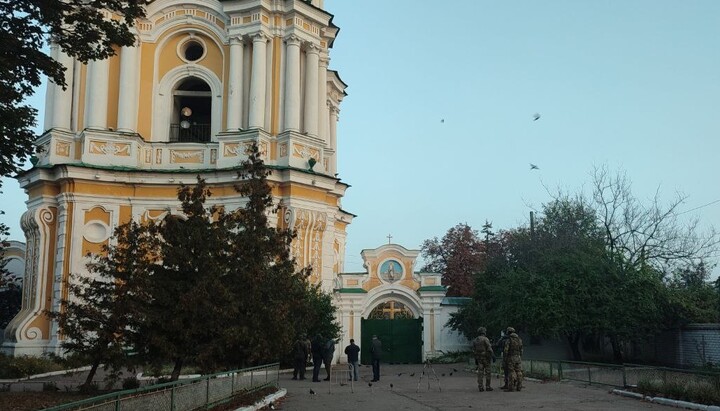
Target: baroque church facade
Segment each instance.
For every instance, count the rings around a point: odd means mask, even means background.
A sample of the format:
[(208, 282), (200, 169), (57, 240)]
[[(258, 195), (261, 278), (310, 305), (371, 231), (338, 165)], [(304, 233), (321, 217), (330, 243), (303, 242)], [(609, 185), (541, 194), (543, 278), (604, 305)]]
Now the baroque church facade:
[(337, 121), (346, 86), (336, 71), (329, 69), (329, 53), (338, 31), (321, 0), (252, 0), (202, 1), (154, 0), (146, 5), (146, 18), (136, 23), (136, 45), (121, 48), (108, 60), (79, 63), (51, 44), (51, 55), (65, 66), (66, 89), (48, 84), (44, 133), (37, 141), (38, 153), (32, 168), (17, 178), (28, 196), (27, 209), (20, 222), (26, 238), (23, 307), (5, 330), (2, 351), (16, 355), (60, 353), (61, 332), (43, 312), (59, 309), (61, 300), (68, 297), (66, 282), (72, 273), (86, 272), (87, 253), (99, 253), (111, 240), (113, 229), (131, 219), (142, 222), (180, 213), (177, 192), (180, 183), (193, 184), (198, 174), (206, 180), (213, 194), (208, 204), (221, 204), (230, 211), (246, 203), (234, 190), (238, 169), (250, 144), (257, 144), (272, 174), (268, 177), (275, 200), (284, 206), (270, 223), (297, 231), (291, 250), (299, 266), (313, 266), (311, 281), (334, 293), (346, 343), (362, 331), (361, 318), (369, 316), (377, 307), (403, 305), (406, 316), (422, 320), (421, 357), (435, 349), (440, 305), (445, 293), (438, 276), (412, 273), (417, 253), (398, 246), (367, 250), (366, 273), (344, 274), (346, 230), (355, 215), (342, 209), (341, 200), (349, 186), (337, 177)]

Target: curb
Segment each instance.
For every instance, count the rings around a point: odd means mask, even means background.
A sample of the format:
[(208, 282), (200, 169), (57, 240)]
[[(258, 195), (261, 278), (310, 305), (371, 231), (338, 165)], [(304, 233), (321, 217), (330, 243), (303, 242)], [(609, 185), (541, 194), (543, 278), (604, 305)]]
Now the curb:
[(274, 393), (269, 395), (262, 400), (257, 402), (253, 405), (236, 409), (235, 411), (254, 411), (258, 410), (283, 397), (287, 394), (287, 390), (283, 388), (278, 391)]
[(705, 411), (720, 411), (720, 406), (699, 404), (685, 401), (670, 399), (662, 397), (655, 397), (645, 396), (639, 393), (632, 392), (619, 389), (613, 389), (611, 393), (630, 398), (647, 401), (653, 403), (687, 409)]

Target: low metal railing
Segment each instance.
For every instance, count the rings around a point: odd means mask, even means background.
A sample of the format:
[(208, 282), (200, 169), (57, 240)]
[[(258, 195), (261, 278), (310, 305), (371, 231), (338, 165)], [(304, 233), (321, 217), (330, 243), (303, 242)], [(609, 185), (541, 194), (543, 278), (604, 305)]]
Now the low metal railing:
[[(525, 375), (541, 378), (576, 381), (594, 385), (603, 385), (619, 387), (637, 386), (640, 381), (657, 381), (662, 383), (675, 382), (686, 384), (706, 384), (720, 387), (720, 373), (702, 371), (678, 369), (631, 364), (612, 364), (588, 362), (549, 360), (523, 359), (523, 371)], [(502, 374), (501, 364), (496, 361), (495, 366), (497, 372)]]
[(261, 366), (214, 374), (190, 379), (154, 385), (132, 390), (125, 390), (51, 408), (45, 411), (87, 410), (100, 411), (119, 411), (123, 410), (142, 411), (191, 411), (216, 405), (244, 392), (250, 392), (271, 386), (279, 387), (279, 363)]
[(211, 124), (188, 123), (185, 128), (180, 124), (170, 124), (170, 135), (169, 142), (187, 142), (206, 143), (211, 141)]

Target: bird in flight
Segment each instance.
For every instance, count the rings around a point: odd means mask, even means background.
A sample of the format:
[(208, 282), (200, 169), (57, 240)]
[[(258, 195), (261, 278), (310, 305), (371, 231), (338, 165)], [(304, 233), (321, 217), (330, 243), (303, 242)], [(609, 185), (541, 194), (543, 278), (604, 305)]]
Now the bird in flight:
[(540, 119), (541, 117), (542, 116), (538, 113), (535, 113), (533, 116), (533, 121), (536, 121)]
[(441, 119), (440, 122), (443, 123), (446, 121), (443, 119)]
[(537, 165), (530, 163), (530, 169), (533, 170), (539, 170), (539, 167)]

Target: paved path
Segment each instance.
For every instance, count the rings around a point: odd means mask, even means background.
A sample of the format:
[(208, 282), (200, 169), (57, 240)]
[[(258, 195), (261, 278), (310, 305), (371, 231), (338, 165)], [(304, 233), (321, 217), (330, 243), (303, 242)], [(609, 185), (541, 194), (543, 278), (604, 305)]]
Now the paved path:
[[(368, 386), (371, 376), (371, 367), (361, 366), (361, 379), (352, 388), (348, 385), (331, 384), (325, 381), (317, 383), (311, 382), (311, 373), (306, 374), (307, 380), (293, 381), (290, 374), (280, 374), (280, 386), (287, 389), (288, 395), (276, 409), (289, 410), (331, 410), (335, 411), (416, 410), (503, 409), (511, 410), (524, 409), (569, 410), (644, 410), (651, 409), (668, 411), (673, 408), (618, 396), (609, 393), (612, 387), (588, 386), (572, 383), (545, 383), (526, 381), (524, 390), (520, 392), (505, 392), (498, 389), (502, 382), (498, 377), (493, 379), (494, 392), (478, 392), (475, 374), (464, 368), (466, 364), (436, 365), (432, 366), (438, 376), (441, 392), (431, 373), (430, 390), (424, 378), (417, 393), (418, 384), (423, 365), (383, 365), (381, 369), (381, 381)], [(325, 377), (325, 371), (321, 369), (321, 378)], [(310, 389), (317, 393), (311, 396)]]

